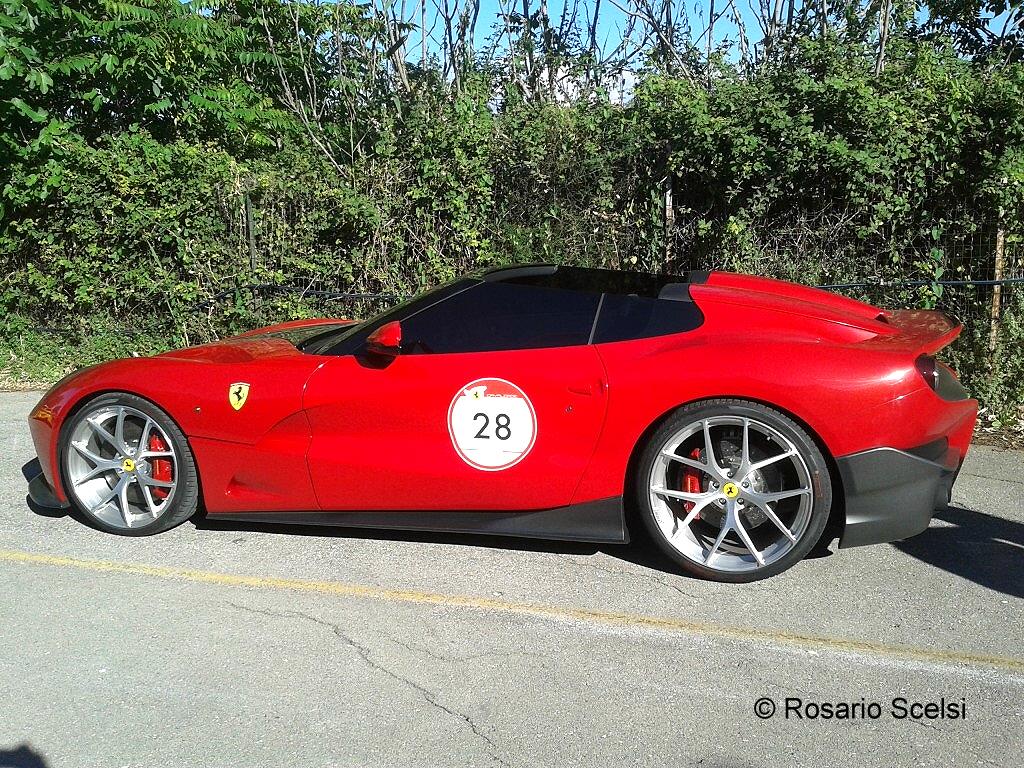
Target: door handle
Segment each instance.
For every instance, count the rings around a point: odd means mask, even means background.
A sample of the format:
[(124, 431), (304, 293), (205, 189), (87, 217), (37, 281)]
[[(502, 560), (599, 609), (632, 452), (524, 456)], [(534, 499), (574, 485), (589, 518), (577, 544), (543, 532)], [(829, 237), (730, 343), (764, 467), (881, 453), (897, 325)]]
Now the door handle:
[(602, 380), (571, 384), (567, 387), (569, 391), (576, 394), (588, 396), (593, 396), (595, 392), (600, 393), (603, 388), (603, 382)]

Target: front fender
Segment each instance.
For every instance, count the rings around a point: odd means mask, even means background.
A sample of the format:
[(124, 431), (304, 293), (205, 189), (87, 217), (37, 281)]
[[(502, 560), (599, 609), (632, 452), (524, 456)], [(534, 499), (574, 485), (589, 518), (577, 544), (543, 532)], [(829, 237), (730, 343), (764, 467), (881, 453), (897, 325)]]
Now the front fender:
[[(315, 356), (296, 355), (264, 358), (242, 358), (225, 362), (163, 356), (117, 360), (82, 370), (64, 379), (43, 396), (29, 417), (30, 430), (43, 473), (58, 501), (64, 503), (68, 500), (60, 476), (58, 450), (61, 431), (68, 418), (81, 405), (97, 395), (109, 392), (125, 392), (149, 400), (168, 413), (192, 444), (200, 440), (251, 447), (258, 446), (280, 424), (301, 411), (303, 386), (320, 362)], [(236, 410), (229, 401), (229, 388), (240, 381), (249, 384), (249, 395), (243, 408)], [(204, 462), (203, 450), (194, 451), (202, 473)]]

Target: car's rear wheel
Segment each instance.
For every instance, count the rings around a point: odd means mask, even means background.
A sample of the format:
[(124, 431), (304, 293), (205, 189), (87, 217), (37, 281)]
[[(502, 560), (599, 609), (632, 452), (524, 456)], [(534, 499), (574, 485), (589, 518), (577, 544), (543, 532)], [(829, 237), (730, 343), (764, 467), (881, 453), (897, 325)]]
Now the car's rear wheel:
[(61, 469), (68, 497), (89, 522), (108, 532), (137, 536), (161, 532), (177, 525), (193, 515), (198, 505), (198, 483), (194, 459), (184, 435), (168, 414), (147, 400), (127, 393), (109, 393), (88, 401), (72, 415), (62, 429), (60, 447)]
[(635, 484), (641, 517), (655, 541), (672, 559), (692, 574), (717, 581), (748, 582), (779, 574), (803, 558), (821, 537), (827, 522), (832, 500), (830, 475), (822, 452), (803, 428), (787, 416), (762, 404), (738, 400), (710, 400), (685, 406), (668, 418), (655, 432), (640, 455)]

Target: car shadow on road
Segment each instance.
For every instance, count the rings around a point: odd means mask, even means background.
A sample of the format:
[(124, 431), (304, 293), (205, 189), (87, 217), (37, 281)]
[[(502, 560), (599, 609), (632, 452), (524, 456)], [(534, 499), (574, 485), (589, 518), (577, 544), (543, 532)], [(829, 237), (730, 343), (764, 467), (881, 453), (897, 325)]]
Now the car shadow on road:
[[(78, 517), (72, 514), (70, 510), (64, 509), (46, 507), (38, 504), (26, 495), (26, 506), (35, 514), (42, 517), (55, 518), (59, 518), (67, 516)], [(4, 768), (1, 763), (0, 768)]]
[[(286, 524), (282, 523), (216, 520), (200, 515), (190, 521), (199, 530), (235, 531), (336, 538), (363, 539), (386, 541), (427, 543), (529, 552), (543, 552), (555, 554), (589, 556), (601, 553), (622, 561), (667, 574), (694, 579), (661, 551), (641, 524), (633, 522), (629, 527), (631, 539), (628, 543), (594, 543), (476, 534), (410, 530)], [(806, 557), (812, 559), (832, 556), (826, 542), (815, 547)]]
[[(928, 564), (992, 590), (1024, 599), (1024, 580), (1021, 576), (1024, 559), (1024, 524), (976, 511), (952, 506), (935, 513), (935, 519), (951, 524), (947, 526), (932, 526), (920, 535), (893, 544), (897, 549)], [(663, 573), (686, 576), (684, 572), (658, 548), (635, 519), (629, 525), (633, 540), (627, 544), (603, 544), (458, 533), (380, 529), (213, 520), (198, 515), (190, 521), (197, 529), (281, 534), (286, 535), (428, 543), (521, 551), (587, 556), (600, 552), (617, 559)], [(840, 522), (826, 530), (821, 542), (807, 555), (810, 560), (832, 556), (830, 543), (842, 533)], [(44, 508), (26, 497), (26, 505), (37, 515), (54, 518), (69, 515), (85, 525), (90, 524), (69, 510)]]
[[(230, 531), (331, 538), (365, 539), (387, 541), (425, 543), (531, 552), (587, 556), (603, 553), (616, 559), (668, 574), (692, 578), (661, 551), (639, 523), (630, 524), (631, 540), (628, 544), (595, 543), (490, 535), (411, 530), (367, 528), (262, 522), (215, 520), (201, 513), (189, 521), (197, 530)], [(34, 513), (42, 517), (59, 518), (67, 516), (88, 527), (95, 527), (88, 519), (71, 509), (58, 509), (41, 506), (26, 496), (26, 506)], [(806, 558), (828, 557), (832, 554), (826, 542), (816, 546)]]
[(198, 530), (232, 531), (333, 538), (360, 539), (403, 542), (426, 543), (518, 551), (587, 556), (603, 553), (620, 560), (667, 573), (680, 575), (680, 568), (668, 558), (645, 536), (636, 536), (627, 544), (592, 543), (476, 534), (427, 531), (288, 524), (268, 522), (229, 521), (217, 520), (204, 516), (193, 518), (191, 522)]
[(926, 563), (995, 591), (1015, 597), (1024, 597), (1024, 524), (956, 506), (951, 506), (944, 510), (936, 511), (934, 518), (950, 524), (946, 526), (932, 526), (920, 535), (894, 543), (897, 549)]
[(26, 744), (24, 744), (12, 749), (0, 749), (0, 768), (47, 768), (47, 764), (43, 756)]
[[(604, 544), (475, 534), (409, 530), (290, 524), (286, 523), (215, 520), (201, 513), (189, 521), (199, 530), (250, 532), (312, 537), (341, 538), (427, 543), (573, 555), (593, 555), (600, 552), (624, 561), (667, 573), (680, 574), (680, 568), (662, 553), (645, 534), (635, 536), (629, 544)], [(26, 495), (25, 504), (35, 514), (42, 517), (57, 518), (68, 516), (89, 527), (95, 527), (88, 519), (71, 509), (59, 509), (41, 506)]]

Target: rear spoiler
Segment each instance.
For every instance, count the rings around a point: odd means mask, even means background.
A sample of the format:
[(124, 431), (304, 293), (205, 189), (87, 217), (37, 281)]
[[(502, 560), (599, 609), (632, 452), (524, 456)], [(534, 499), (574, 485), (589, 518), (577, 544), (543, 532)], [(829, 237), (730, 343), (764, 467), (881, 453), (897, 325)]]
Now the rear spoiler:
[(888, 325), (892, 332), (886, 334), (882, 334), (873, 341), (877, 344), (896, 347), (918, 354), (932, 354), (947, 346), (958, 337), (962, 330), (962, 324), (949, 314), (936, 310), (892, 310), (884, 313), (879, 319)]

